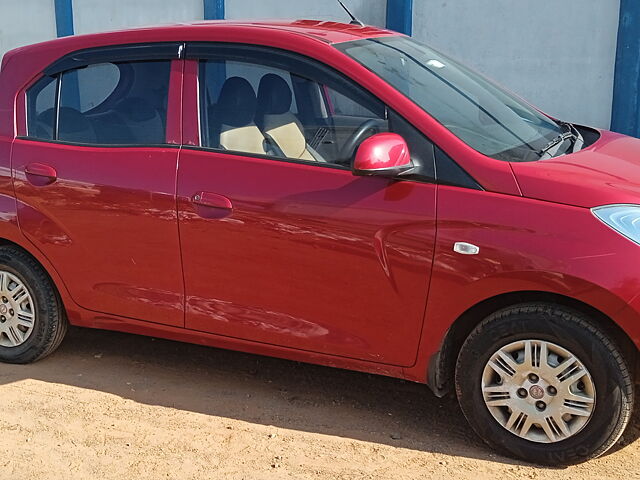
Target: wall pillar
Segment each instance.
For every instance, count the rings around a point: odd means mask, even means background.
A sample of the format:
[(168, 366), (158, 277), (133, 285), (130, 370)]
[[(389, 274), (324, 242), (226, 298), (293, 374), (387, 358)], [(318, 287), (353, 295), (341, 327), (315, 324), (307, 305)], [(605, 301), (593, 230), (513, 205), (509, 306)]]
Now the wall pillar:
[(55, 16), (57, 36), (61, 37), (74, 35), (73, 8), (72, 0), (55, 0)]
[(220, 20), (225, 18), (225, 0), (204, 0), (204, 20)]
[(387, 29), (393, 30), (408, 35), (412, 35), (413, 17), (413, 0), (387, 0), (387, 8), (386, 25)]
[(636, 0), (620, 0), (620, 17), (616, 58), (611, 129), (620, 133), (640, 137), (640, 2)]

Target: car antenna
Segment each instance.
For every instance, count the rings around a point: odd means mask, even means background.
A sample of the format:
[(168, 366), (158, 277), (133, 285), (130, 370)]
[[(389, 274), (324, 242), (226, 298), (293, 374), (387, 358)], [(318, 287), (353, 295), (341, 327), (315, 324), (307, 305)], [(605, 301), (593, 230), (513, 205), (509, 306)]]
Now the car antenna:
[(354, 16), (352, 13), (341, 0), (337, 0), (338, 2), (347, 13), (350, 16), (351, 20), (350, 24), (355, 25), (362, 26), (360, 27), (365, 27), (365, 24)]

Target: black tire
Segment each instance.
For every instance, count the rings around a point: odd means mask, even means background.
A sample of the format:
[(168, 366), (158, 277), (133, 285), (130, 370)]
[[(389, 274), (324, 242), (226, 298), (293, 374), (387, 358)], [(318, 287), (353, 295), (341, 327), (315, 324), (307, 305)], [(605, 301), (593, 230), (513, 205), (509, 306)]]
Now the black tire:
[[(584, 314), (562, 306), (542, 303), (531, 303), (506, 308), (491, 315), (478, 325), (465, 342), (458, 356), (455, 379), (456, 392), (462, 410), (472, 427), (483, 440), (495, 449), (532, 463), (558, 466), (578, 463), (600, 456), (613, 446), (622, 434), (629, 421), (633, 409), (634, 387), (631, 372), (624, 357), (615, 343)], [(590, 373), (596, 393), (595, 406), (591, 417), (584, 427), (572, 436), (554, 443), (539, 443), (521, 437), (507, 430), (493, 417), (485, 403), (481, 385), (483, 369), (492, 355), (501, 348), (514, 342), (529, 339), (551, 342), (567, 350), (579, 359)]]
[(62, 341), (66, 333), (68, 324), (63, 306), (56, 289), (48, 275), (41, 265), (30, 255), (16, 246), (0, 246), (0, 271), (7, 271), (19, 278), (29, 292), (35, 304), (35, 316), (33, 330), (25, 342), (14, 347), (0, 346), (0, 361), (5, 363), (24, 364), (34, 362), (45, 357), (55, 351)]

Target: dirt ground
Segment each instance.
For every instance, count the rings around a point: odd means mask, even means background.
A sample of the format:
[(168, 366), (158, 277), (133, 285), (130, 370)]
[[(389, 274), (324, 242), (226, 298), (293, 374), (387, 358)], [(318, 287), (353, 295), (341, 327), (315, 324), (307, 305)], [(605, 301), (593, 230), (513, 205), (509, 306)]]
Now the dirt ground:
[(615, 479), (640, 478), (640, 421), (637, 416), (616, 450), (601, 459), (566, 469), (541, 469), (497, 455), (474, 436), (452, 399), (437, 399), (423, 386), (387, 378), (129, 335), (73, 328), (57, 354), (36, 364), (25, 366), (0, 365), (0, 479), (136, 479), (419, 479)]

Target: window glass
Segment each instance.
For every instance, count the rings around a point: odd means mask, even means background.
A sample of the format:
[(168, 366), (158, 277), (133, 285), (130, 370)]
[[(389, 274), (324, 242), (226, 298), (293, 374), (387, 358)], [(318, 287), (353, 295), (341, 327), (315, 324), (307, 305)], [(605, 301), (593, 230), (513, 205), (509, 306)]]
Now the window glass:
[(59, 140), (82, 143), (107, 144), (160, 144), (165, 142), (165, 133), (170, 67), (170, 61), (151, 61), (114, 64), (107, 62), (61, 73), (61, 88), (57, 138), (55, 138), (55, 105), (57, 77), (45, 77), (32, 86), (27, 93), (28, 136), (48, 140)]
[(467, 144), (483, 154), (506, 161), (530, 161), (539, 159), (543, 148), (564, 131), (564, 126), (541, 113), (513, 95), (503, 90), (459, 63), (408, 37), (400, 36), (361, 40), (340, 44), (336, 47), (378, 75), (421, 107)]
[(251, 62), (244, 55), (242, 61), (203, 60), (200, 67), (201, 137), (203, 146), (255, 155), (263, 155), (302, 161), (335, 165), (349, 168), (355, 151), (362, 141), (373, 134), (390, 130), (385, 106), (351, 82), (336, 74), (322, 73), (321, 69), (294, 61), (290, 68), (285, 68), (282, 60), (273, 61), (270, 66), (268, 57)]
[(63, 77), (62, 90), (61, 95), (64, 100), (66, 106), (73, 107), (84, 113), (103, 103), (114, 91), (118, 85), (120, 80), (120, 70), (116, 64), (109, 63), (91, 65), (85, 68), (66, 72)]
[(332, 112), (336, 115), (358, 116), (362, 117), (375, 118), (376, 114), (367, 109), (360, 104), (334, 90), (328, 89), (326, 90), (327, 102)]
[(27, 91), (27, 100), (28, 136), (52, 141), (54, 132), (54, 113), (57, 81), (55, 77), (43, 77)]
[(161, 144), (165, 142), (165, 132), (170, 69), (170, 61), (146, 61), (140, 62), (95, 64), (84, 68), (64, 72), (61, 77), (57, 140), (89, 144), (143, 145)]

